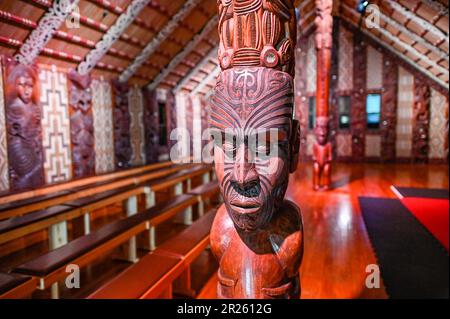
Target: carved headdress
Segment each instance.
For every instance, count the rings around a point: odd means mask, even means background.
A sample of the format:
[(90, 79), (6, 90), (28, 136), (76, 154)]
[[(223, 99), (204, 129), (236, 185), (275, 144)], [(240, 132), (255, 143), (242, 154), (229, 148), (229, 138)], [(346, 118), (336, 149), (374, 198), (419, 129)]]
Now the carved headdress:
[(286, 72), (294, 76), (294, 50), (296, 38), (295, 12), (292, 0), (218, 0), (219, 14), (219, 32), (220, 38), (219, 61), (223, 70), (235, 67), (258, 66), (273, 68)]

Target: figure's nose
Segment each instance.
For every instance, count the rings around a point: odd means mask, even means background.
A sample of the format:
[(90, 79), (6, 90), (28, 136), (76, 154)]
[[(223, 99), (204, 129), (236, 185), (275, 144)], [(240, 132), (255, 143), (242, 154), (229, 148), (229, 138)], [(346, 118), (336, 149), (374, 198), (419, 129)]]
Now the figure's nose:
[(255, 163), (249, 158), (248, 149), (243, 143), (238, 149), (236, 155), (235, 163), (232, 176), (232, 182), (242, 190), (253, 187), (257, 184), (259, 180), (257, 172), (255, 167)]

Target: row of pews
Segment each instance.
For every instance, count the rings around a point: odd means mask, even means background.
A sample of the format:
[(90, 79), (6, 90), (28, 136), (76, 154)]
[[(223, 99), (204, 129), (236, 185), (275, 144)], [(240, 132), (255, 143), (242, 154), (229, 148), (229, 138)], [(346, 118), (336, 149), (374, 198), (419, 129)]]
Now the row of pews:
[[(59, 298), (58, 283), (67, 276), (66, 267), (72, 263), (82, 268), (120, 246), (126, 247), (127, 260), (135, 263), (90, 297), (95, 298), (142, 298), (167, 297), (171, 296), (173, 286), (175, 291), (187, 296), (191, 296), (190, 283), (190, 262), (206, 248), (214, 214), (214, 210), (204, 214), (205, 206), (211, 198), (217, 198), (219, 187), (214, 178), (211, 165), (197, 164), (174, 164), (170, 162), (165, 162), (127, 170), (68, 182), (28, 191), (0, 196), (0, 244), (7, 243), (39, 231), (48, 229), (49, 250), (39, 256), (14, 267), (7, 272), (0, 273), (0, 298), (22, 298), (30, 296), (36, 289), (44, 290), (50, 288), (52, 298)], [(155, 230), (158, 225), (175, 218), (178, 214), (183, 214), (183, 223), (189, 226), (186, 230), (156, 247)], [(122, 202), (126, 216), (108, 223), (92, 231), (92, 212)], [(147, 233), (149, 253), (139, 260), (137, 252), (137, 235)], [(68, 223), (82, 220), (83, 235), (68, 241)], [(166, 200), (157, 202), (156, 193), (172, 188), (175, 195)], [(198, 219), (194, 223), (192, 208), (196, 206)], [(120, 288), (125, 282), (128, 289)], [(197, 185), (192, 186), (192, 181), (197, 181)], [(137, 285), (128, 285), (134, 281)]]

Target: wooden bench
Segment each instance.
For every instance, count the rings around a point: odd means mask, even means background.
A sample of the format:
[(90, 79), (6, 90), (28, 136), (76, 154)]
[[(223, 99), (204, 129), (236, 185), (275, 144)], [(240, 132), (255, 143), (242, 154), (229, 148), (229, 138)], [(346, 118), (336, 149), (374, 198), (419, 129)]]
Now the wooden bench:
[(199, 186), (189, 191), (188, 193), (192, 195), (197, 196), (198, 200), (198, 210), (199, 216), (203, 216), (204, 212), (204, 205), (205, 201), (218, 194), (220, 189), (219, 186), (217, 179), (208, 183)]
[(29, 276), (25, 276), (21, 275), (0, 273), (0, 299), (17, 299), (24, 298), (30, 296), (36, 287), (36, 283), (35, 279)]
[[(144, 212), (108, 224), (89, 234), (74, 240), (63, 246), (42, 255), (13, 269), (14, 273), (27, 275), (35, 277), (38, 281), (38, 289), (46, 289), (67, 275), (65, 269), (68, 264), (75, 264), (82, 267), (88, 264), (93, 260), (117, 247), (131, 238), (149, 228), (151, 224), (155, 225), (163, 221), (195, 203), (197, 199), (195, 196), (185, 194), (177, 197), (165, 203), (158, 204)], [(57, 293), (55, 292), (52, 297), (56, 297)]]
[[(91, 299), (120, 299), (155, 298), (159, 297), (168, 298), (172, 298), (172, 283), (178, 288), (182, 288), (183, 292), (189, 292), (190, 288), (190, 265), (209, 244), (209, 234), (215, 215), (215, 211), (211, 211), (196, 221), (188, 228), (173, 238), (165, 242), (154, 251), (146, 255), (138, 262), (128, 268), (88, 297)], [(180, 283), (173, 283), (179, 279)]]
[(126, 177), (122, 177), (106, 181), (98, 182), (88, 186), (83, 185), (78, 188), (74, 187), (70, 189), (61, 190), (55, 189), (55, 193), (42, 195), (37, 194), (35, 198), (19, 199), (13, 202), (4, 202), (0, 206), (0, 220), (16, 216), (22, 215), (56, 205), (64, 204), (64, 203), (118, 188), (132, 185), (136, 185), (160, 178), (184, 169), (195, 166), (192, 164), (188, 164), (184, 165), (173, 165), (165, 169), (148, 172)]

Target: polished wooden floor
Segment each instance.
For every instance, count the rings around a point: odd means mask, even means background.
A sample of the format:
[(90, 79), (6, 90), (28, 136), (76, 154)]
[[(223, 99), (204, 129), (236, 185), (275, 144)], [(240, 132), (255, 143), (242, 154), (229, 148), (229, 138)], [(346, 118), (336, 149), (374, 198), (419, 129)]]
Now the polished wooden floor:
[[(302, 298), (387, 298), (386, 292), (383, 285), (378, 289), (368, 289), (365, 285), (367, 265), (377, 263), (370, 243), (357, 201), (358, 196), (387, 197), (394, 198), (394, 194), (390, 190), (390, 185), (435, 188), (448, 188), (448, 165), (402, 164), (350, 164), (336, 163), (333, 167), (333, 190), (326, 192), (313, 192), (312, 187), (312, 171), (311, 164), (304, 163), (300, 165), (295, 175), (291, 175), (290, 184), (286, 197), (298, 204), (302, 211), (304, 222), (305, 240), (305, 251), (301, 271)], [(199, 296), (201, 298), (215, 298), (217, 280), (214, 275), (205, 286)]]

